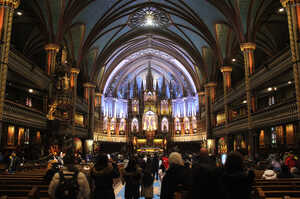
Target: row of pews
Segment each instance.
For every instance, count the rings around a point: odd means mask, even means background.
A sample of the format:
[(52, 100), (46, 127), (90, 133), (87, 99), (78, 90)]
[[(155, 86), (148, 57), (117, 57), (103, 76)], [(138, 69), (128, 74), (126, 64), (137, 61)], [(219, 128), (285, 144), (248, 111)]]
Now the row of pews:
[(37, 199), (39, 198), (44, 199), (48, 199), (49, 198), (48, 193), (48, 184), (44, 181), (43, 177), (45, 173), (45, 169), (34, 169), (34, 170), (23, 172), (18, 172), (15, 174), (1, 173), (0, 176), (0, 199), (4, 198), (11, 199)]
[[(267, 180), (261, 179), (261, 175), (257, 174), (256, 177), (254, 188), (255, 192), (255, 197), (258, 199), (300, 199), (300, 178), (284, 178), (273, 180)], [(259, 171), (258, 171), (258, 173), (263, 173)]]

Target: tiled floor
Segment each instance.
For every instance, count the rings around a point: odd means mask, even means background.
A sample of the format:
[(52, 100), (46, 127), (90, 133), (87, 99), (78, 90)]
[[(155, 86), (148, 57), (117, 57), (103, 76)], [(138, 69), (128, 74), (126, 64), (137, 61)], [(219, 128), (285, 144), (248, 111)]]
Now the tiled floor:
[[(125, 189), (123, 185), (120, 184), (115, 190), (116, 199), (124, 199), (124, 193)], [(160, 181), (155, 181), (154, 184), (153, 189), (154, 187), (154, 195), (153, 199), (159, 199), (160, 197)], [(140, 198), (143, 199), (144, 199), (144, 197)]]

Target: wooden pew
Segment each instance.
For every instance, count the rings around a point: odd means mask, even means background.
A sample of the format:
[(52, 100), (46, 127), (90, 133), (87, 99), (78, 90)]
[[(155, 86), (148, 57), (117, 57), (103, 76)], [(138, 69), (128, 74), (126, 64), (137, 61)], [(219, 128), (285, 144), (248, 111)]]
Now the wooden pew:
[(18, 173), (19, 174), (9, 175), (0, 175), (0, 191), (1, 195), (5, 195), (8, 196), (8, 199), (33, 199), (40, 198), (47, 199), (49, 198), (48, 193), (48, 185), (49, 184), (44, 181), (43, 175), (32, 175), (34, 176), (20, 174)]
[(283, 198), (300, 199), (300, 179), (298, 178), (288, 178), (284, 179), (266, 180), (261, 179), (257, 179), (254, 186), (257, 197), (261, 199), (276, 199)]

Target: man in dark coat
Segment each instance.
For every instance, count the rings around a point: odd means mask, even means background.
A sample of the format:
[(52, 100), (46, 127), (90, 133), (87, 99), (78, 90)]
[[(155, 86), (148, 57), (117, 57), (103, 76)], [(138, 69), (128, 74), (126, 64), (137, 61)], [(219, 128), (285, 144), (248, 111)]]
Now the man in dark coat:
[(159, 170), (159, 159), (157, 155), (156, 153), (153, 159), (153, 164), (154, 176), (156, 179), (157, 181), (159, 178), (158, 172)]
[(222, 198), (223, 191), (222, 190), (221, 180), (222, 172), (216, 166), (216, 162), (211, 159), (209, 157), (207, 149), (203, 148), (201, 148), (199, 156), (193, 161), (192, 174), (192, 187), (191, 191), (189, 195), (189, 199), (192, 199), (197, 198), (200, 196), (204, 198), (209, 198), (213, 199)]

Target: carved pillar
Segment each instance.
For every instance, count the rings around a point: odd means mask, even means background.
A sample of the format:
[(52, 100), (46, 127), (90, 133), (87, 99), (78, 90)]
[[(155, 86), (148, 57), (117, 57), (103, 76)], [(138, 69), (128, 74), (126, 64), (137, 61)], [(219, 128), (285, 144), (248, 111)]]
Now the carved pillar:
[(20, 2), (20, 0), (0, 0), (0, 43), (1, 41), (0, 48), (0, 144), (1, 142), (2, 133), (3, 127), (2, 128), (3, 109), (4, 105), (7, 75), (8, 66), (8, 62), (10, 47), (11, 36), (14, 11), (19, 6)]
[[(300, 72), (300, 45), (299, 47), (300, 42), (299, 38), (300, 24), (300, 0), (281, 0), (281, 3), (286, 10), (288, 19), (288, 23), (290, 40), (290, 45), (292, 56), (293, 68), (293, 72), (295, 84), (296, 94), (296, 100), (298, 112), (297, 118), (298, 116), (298, 121), (299, 121), (300, 119), (300, 84), (299, 80)], [(296, 133), (296, 144), (299, 144), (300, 139), (299, 137), (300, 133)], [(298, 122), (297, 125), (298, 129), (300, 125)]]
[(94, 127), (94, 121), (95, 103), (95, 90), (96, 86), (92, 83), (88, 82), (83, 85), (84, 89), (84, 95), (88, 105), (88, 119), (87, 117), (88, 123), (88, 133), (89, 131), (88, 137), (91, 138), (93, 137)]
[(56, 58), (58, 51), (59, 53), (59, 48), (60, 48), (58, 44), (57, 44), (49, 43), (51, 44), (47, 44), (44, 48), (46, 50), (47, 54), (46, 61), (47, 65), (46, 70), (47, 70), (47, 74), (50, 75), (54, 74), (56, 65)]
[(78, 68), (71, 68), (70, 73), (71, 75), (70, 86), (72, 89), (72, 95), (73, 93), (72, 100), (72, 109), (73, 107), (72, 112), (72, 132), (73, 138), (75, 135), (75, 123), (76, 109), (77, 93), (77, 81), (78, 75), (80, 71)]
[(252, 157), (253, 157), (255, 149), (254, 147), (252, 129), (252, 121), (251, 114), (253, 106), (252, 105), (252, 101), (250, 83), (249, 77), (253, 74), (254, 70), (254, 65), (255, 67), (254, 60), (254, 51), (256, 48), (256, 44), (252, 43), (242, 43), (240, 46), (241, 49), (244, 55), (245, 77), (245, 85), (247, 101), (248, 121), (248, 144), (249, 142), (248, 148), (249, 156)]
[(103, 128), (103, 119), (101, 109), (102, 97), (102, 93), (96, 92), (95, 95), (95, 105), (97, 108), (97, 109), (99, 116), (98, 121), (99, 119), (98, 124), (98, 128), (97, 126), (98, 132), (96, 133), (100, 133), (100, 132)]
[(212, 128), (213, 128), (215, 124), (215, 120), (213, 112), (213, 105), (215, 101), (216, 87), (216, 83), (212, 82), (205, 84), (205, 100), (206, 118), (207, 139), (211, 139), (212, 137)]
[(225, 125), (227, 129), (228, 125), (230, 119), (229, 115), (228, 102), (228, 92), (231, 87), (231, 77), (232, 67), (228, 66), (224, 66), (220, 68), (223, 75), (223, 79), (224, 95), (224, 105), (225, 121)]
[(203, 105), (204, 107), (205, 103), (205, 92), (198, 92), (199, 107), (199, 118), (201, 121), (202, 107)]

